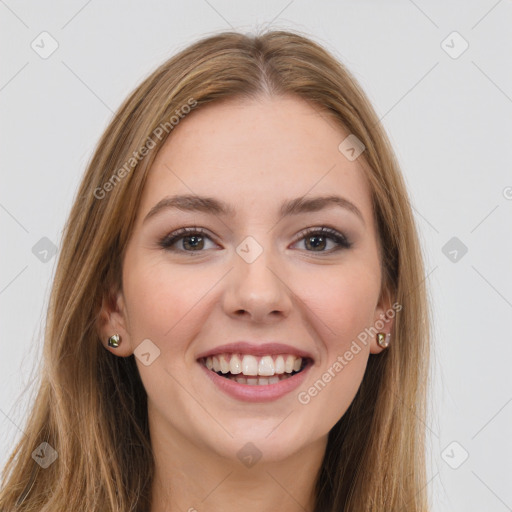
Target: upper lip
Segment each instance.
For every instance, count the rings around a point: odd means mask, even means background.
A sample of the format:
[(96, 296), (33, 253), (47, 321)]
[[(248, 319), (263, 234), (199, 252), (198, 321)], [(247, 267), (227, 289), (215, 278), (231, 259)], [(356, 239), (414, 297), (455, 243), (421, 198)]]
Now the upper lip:
[(253, 343), (245, 341), (240, 341), (231, 343), (218, 346), (197, 355), (197, 359), (205, 358), (209, 356), (217, 355), (227, 353), (231, 353), (244, 354), (258, 356), (285, 354), (289, 354), (304, 358), (308, 358), (313, 359), (312, 355), (308, 352), (287, 344), (274, 342), (266, 343)]

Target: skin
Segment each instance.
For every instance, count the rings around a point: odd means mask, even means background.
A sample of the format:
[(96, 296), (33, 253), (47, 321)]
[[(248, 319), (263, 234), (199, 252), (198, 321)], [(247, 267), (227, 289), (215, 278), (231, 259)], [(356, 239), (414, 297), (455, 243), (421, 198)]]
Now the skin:
[[(123, 358), (133, 353), (142, 340), (149, 339), (161, 352), (147, 367), (136, 357), (138, 368), (148, 396), (148, 411), (156, 471), (151, 512), (176, 511), (210, 511), (313, 510), (315, 479), (325, 452), (328, 432), (347, 410), (361, 383), (369, 356), (383, 351), (373, 338), (308, 404), (298, 403), (297, 394), (309, 388), (347, 351), (357, 335), (380, 319), (392, 304), (381, 291), (381, 269), (369, 187), (358, 160), (349, 161), (337, 148), (348, 134), (304, 100), (283, 96), (250, 100), (231, 100), (202, 107), (181, 121), (158, 154), (145, 185), (135, 225), (123, 262), (123, 285), (115, 305), (102, 310), (101, 336), (106, 349)], [(276, 401), (248, 403), (226, 396), (212, 384), (195, 358), (202, 351), (236, 340), (279, 341), (311, 352), (315, 361), (304, 385)], [(227, 218), (209, 213), (165, 209), (143, 223), (144, 217), (163, 197), (176, 194), (205, 195), (230, 203), (237, 215)], [(278, 220), (278, 209), (283, 200), (336, 193), (356, 204), (365, 222), (347, 209), (335, 206)], [(301, 230), (329, 226), (346, 235), (353, 246), (333, 252), (336, 242), (328, 237), (317, 251)], [(181, 227), (200, 227), (206, 229), (203, 245), (194, 251), (190, 238), (177, 240), (173, 252), (159, 246), (160, 239)], [(264, 250), (253, 263), (246, 262), (235, 250), (247, 236), (252, 236)], [(236, 454), (249, 441), (262, 453), (260, 461), (246, 468)], [(108, 336), (119, 332), (122, 342), (118, 348), (107, 347)], [(393, 320), (387, 319), (381, 332), (390, 332)]]

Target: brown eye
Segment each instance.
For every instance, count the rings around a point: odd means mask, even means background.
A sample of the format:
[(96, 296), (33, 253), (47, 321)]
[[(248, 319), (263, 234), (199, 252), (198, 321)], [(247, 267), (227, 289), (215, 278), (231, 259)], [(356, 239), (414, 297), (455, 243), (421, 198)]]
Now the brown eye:
[[(193, 249), (191, 250), (202, 249), (204, 246), (204, 238), (203, 236), (193, 235), (182, 236), (183, 243), (183, 247), (187, 249)], [(187, 245), (187, 241), (189, 241), (188, 243)]]
[(307, 249), (309, 247), (308, 246), (313, 248), (313, 250), (321, 250), (326, 248), (328, 238), (323, 235), (318, 235), (312, 234), (314, 235), (309, 235), (304, 239), (306, 244)]
[[(324, 227), (322, 228), (311, 228), (302, 232), (300, 238), (295, 243), (299, 242), (303, 240), (306, 248), (308, 253), (309, 252), (332, 253), (341, 249), (348, 249), (353, 245), (343, 234), (331, 228)], [(329, 250), (325, 250), (329, 240), (334, 243), (334, 247)]]
[[(211, 240), (209, 236), (200, 228), (182, 228), (164, 237), (159, 243), (161, 247), (169, 251), (182, 252), (202, 252), (205, 247), (205, 240)], [(172, 247), (180, 241), (182, 241), (180, 249)]]

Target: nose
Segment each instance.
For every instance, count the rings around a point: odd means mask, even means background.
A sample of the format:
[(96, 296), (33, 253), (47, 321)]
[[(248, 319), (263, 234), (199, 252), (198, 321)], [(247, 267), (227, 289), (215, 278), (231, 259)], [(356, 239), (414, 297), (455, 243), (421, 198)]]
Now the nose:
[(292, 306), (292, 292), (284, 271), (277, 258), (272, 257), (270, 250), (264, 248), (263, 252), (252, 262), (247, 261), (237, 253), (233, 254), (234, 268), (228, 275), (228, 282), (224, 295), (223, 304), (225, 312), (229, 315), (238, 318), (246, 317), (255, 322), (262, 323), (276, 321), (288, 317)]

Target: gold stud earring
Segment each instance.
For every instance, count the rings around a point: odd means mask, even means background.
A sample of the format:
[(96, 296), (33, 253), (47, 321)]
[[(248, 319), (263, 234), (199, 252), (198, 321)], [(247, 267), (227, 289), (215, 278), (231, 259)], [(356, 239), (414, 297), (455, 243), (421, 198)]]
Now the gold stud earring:
[(110, 347), (117, 348), (121, 342), (120, 337), (118, 334), (115, 334), (111, 336), (108, 341), (108, 346)]
[(389, 346), (391, 335), (390, 333), (386, 334), (387, 333), (377, 333), (377, 342), (379, 346), (383, 348), (387, 348)]

